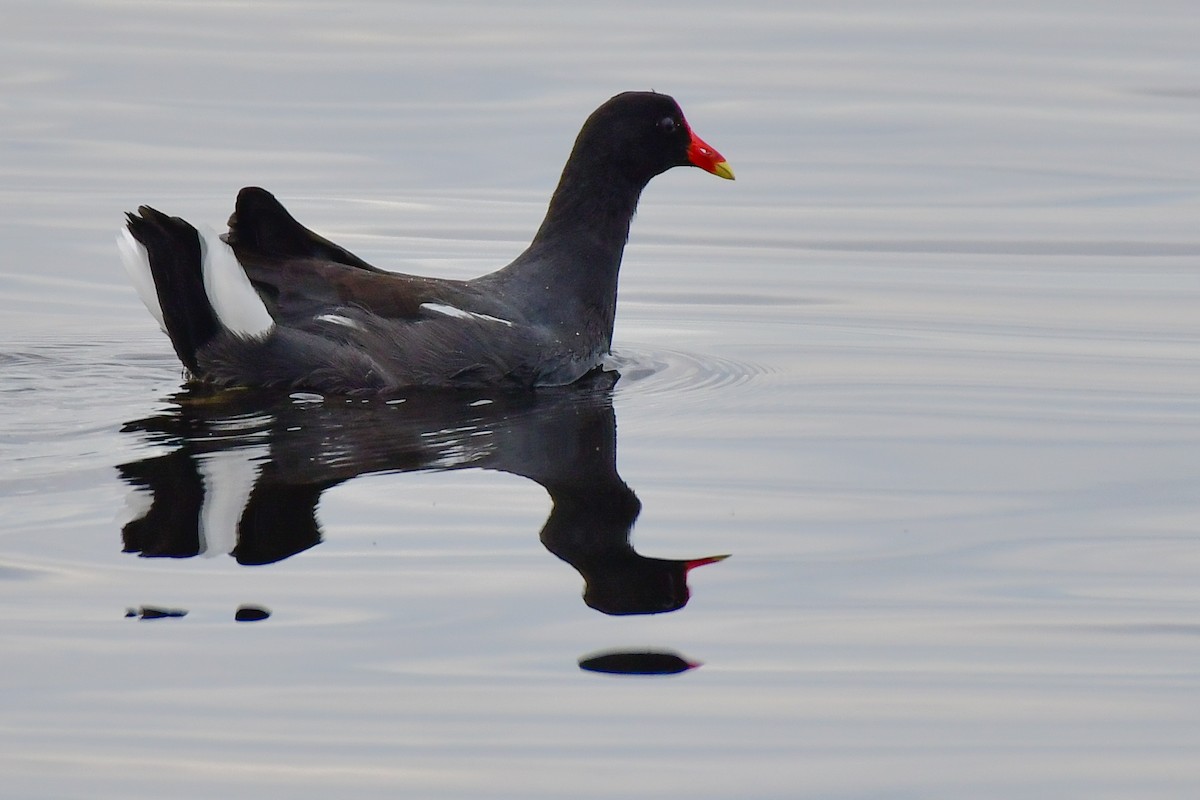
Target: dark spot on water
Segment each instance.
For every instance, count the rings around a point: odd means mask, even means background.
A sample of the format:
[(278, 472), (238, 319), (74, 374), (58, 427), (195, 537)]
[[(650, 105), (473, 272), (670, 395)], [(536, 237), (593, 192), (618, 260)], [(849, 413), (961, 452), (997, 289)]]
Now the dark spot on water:
[(169, 618), (180, 618), (186, 616), (188, 612), (186, 609), (176, 609), (153, 606), (142, 606), (135, 608), (127, 608), (125, 615), (126, 618), (154, 619)]
[(701, 665), (697, 662), (690, 661), (671, 651), (607, 651), (586, 656), (578, 661), (581, 670), (609, 674), (636, 675), (668, 675), (682, 673)]
[(250, 605), (242, 605), (237, 610), (235, 614), (235, 620), (239, 622), (252, 622), (265, 620), (270, 617), (271, 612), (267, 609), (262, 607)]

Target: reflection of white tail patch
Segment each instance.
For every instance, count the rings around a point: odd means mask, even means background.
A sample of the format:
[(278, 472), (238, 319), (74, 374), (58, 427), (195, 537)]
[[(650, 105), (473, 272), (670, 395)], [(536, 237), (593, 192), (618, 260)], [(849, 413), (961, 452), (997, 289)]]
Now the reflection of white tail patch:
[(489, 315), (463, 310), (449, 305), (434, 303), (422, 303), (419, 307), (420, 309), (437, 313), (450, 317), (464, 319), (471, 319), (499, 323), (510, 327), (514, 325), (511, 321)]
[(141, 486), (136, 486), (127, 493), (124, 506), (118, 513), (115, 520), (118, 526), (123, 528), (130, 523), (141, 520), (148, 515), (153, 505), (154, 499), (153, 491), (147, 487)]
[(164, 332), (166, 331), (163, 313), (158, 299), (146, 249), (132, 234), (127, 228), (121, 228), (117, 238), (117, 244), (126, 271), (141, 300)]
[(263, 462), (269, 453), (268, 446), (262, 445), (213, 452), (201, 455), (195, 460), (203, 479), (204, 497), (198, 528), (200, 555), (211, 556), (232, 553), (237, 544), (239, 525)]
[(258, 337), (268, 335), (274, 327), (274, 322), (229, 245), (222, 241), (212, 230), (200, 230), (199, 234), (201, 246), (203, 280), (209, 302), (221, 323), (233, 333), (245, 337)]

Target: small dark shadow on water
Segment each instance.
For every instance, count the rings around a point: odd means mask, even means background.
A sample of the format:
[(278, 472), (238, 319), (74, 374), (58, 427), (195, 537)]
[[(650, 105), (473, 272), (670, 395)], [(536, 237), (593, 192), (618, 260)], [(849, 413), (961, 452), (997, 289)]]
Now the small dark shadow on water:
[(675, 652), (663, 650), (613, 650), (590, 654), (581, 658), (578, 663), (582, 670), (605, 674), (635, 676), (660, 676), (680, 674), (702, 666), (699, 662), (689, 660)]
[(152, 620), (170, 618), (180, 618), (185, 617), (188, 613), (187, 609), (171, 608), (147, 605), (126, 609), (125, 618), (135, 618), (145, 620)]
[(396, 397), (370, 400), (241, 391), (185, 391), (174, 397), (167, 411), (127, 423), (123, 432), (155, 446), (156, 454), (118, 466), (121, 479), (131, 487), (132, 518), (121, 530), (124, 552), (152, 558), (183, 558), (225, 552), (246, 566), (271, 564), (297, 555), (323, 541), (315, 510), (324, 491), (360, 475), (387, 472), (442, 471), (472, 468), (505, 472), (535, 481), (548, 491), (553, 507), (538, 536), (547, 550), (573, 567), (584, 580), (584, 602), (608, 615), (652, 614), (679, 610), (689, 602), (688, 571), (725, 558), (663, 559), (638, 554), (629, 539), (642, 504), (616, 471), (616, 423), (611, 399), (616, 373), (600, 372), (578, 385), (519, 394), (415, 392)]
[(242, 622), (254, 622), (266, 620), (271, 616), (271, 612), (264, 607), (251, 605), (242, 605), (235, 611), (235, 621)]

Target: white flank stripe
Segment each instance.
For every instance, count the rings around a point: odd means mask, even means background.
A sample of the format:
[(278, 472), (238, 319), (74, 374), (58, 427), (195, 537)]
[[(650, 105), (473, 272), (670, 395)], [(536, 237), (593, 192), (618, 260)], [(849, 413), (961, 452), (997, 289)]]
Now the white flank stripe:
[(202, 266), (204, 285), (209, 301), (222, 324), (233, 333), (245, 337), (265, 336), (274, 328), (274, 322), (234, 254), (231, 247), (223, 241), (211, 229), (199, 230), (202, 255)]
[(199, 522), (200, 554), (209, 557), (231, 553), (237, 545), (239, 524), (265, 458), (269, 455), (268, 445), (255, 445), (250, 447), (211, 452), (197, 457), (197, 465), (203, 478), (204, 496)]
[(473, 319), (498, 323), (511, 327), (513, 324), (511, 321), (489, 315), (463, 310), (449, 305), (434, 303), (422, 303), (418, 308), (441, 314), (450, 317), (464, 319)]
[(356, 321), (348, 317), (338, 314), (328, 313), (319, 315), (314, 318), (318, 321), (322, 321), (341, 326), (359, 330), (363, 330), (362, 326)]
[(166, 331), (163, 313), (157, 295), (146, 249), (141, 243), (137, 241), (127, 228), (122, 228), (117, 237), (117, 243), (124, 267), (141, 300), (164, 332)]

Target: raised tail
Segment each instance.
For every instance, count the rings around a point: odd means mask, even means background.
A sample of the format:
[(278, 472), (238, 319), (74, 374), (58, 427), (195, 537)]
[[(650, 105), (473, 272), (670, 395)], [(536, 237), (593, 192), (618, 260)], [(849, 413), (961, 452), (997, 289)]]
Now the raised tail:
[(229, 229), (227, 240), (235, 249), (273, 258), (309, 258), (334, 262), (374, 272), (380, 271), (344, 248), (329, 241), (300, 224), (270, 192), (258, 187), (244, 187), (238, 194), (234, 213), (228, 221)]
[(127, 224), (118, 237), (118, 244), (126, 268), (142, 300), (167, 334), (181, 362), (195, 376), (203, 376), (204, 371), (198, 353), (217, 336), (227, 333), (242, 337), (262, 337), (272, 332), (274, 322), (229, 246), (212, 232), (202, 233), (181, 218), (168, 216), (148, 206), (141, 206), (136, 213), (127, 213)]

